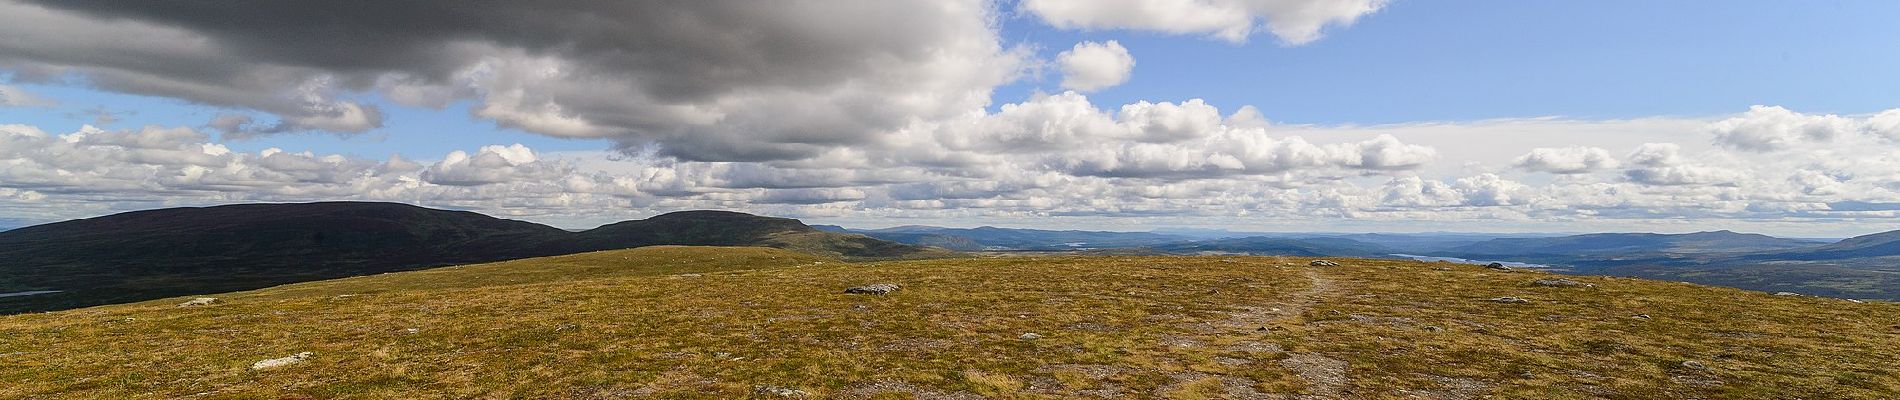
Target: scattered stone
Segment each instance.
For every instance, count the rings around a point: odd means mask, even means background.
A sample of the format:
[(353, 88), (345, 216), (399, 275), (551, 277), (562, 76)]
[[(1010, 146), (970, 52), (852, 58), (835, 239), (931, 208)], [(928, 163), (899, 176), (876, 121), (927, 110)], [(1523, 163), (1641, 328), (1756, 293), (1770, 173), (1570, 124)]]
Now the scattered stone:
[(1506, 297), (1502, 297), (1494, 298), (1490, 299), (1490, 301), (1498, 303), (1514, 304), (1527, 303), (1530, 301), (1529, 300), (1517, 297), (1512, 297), (1508, 296)]
[(1637, 314), (1632, 316), (1632, 318), (1639, 319), (1645, 319), (1643, 320), (1651, 319), (1651, 316), (1647, 314)]
[(1849, 302), (1856, 303), (1865, 303), (1865, 301), (1857, 299), (1843, 299)]
[(876, 284), (866, 285), (846, 289), (845, 292), (849, 294), (862, 294), (885, 295), (899, 290), (900, 286), (892, 283), (880, 283)]
[(556, 332), (562, 332), (577, 329), (580, 327), (576, 324), (570, 323), (563, 323), (557, 325), (554, 330)]
[(1429, 332), (1438, 332), (1443, 331), (1443, 328), (1442, 328), (1438, 326), (1426, 326), (1422, 329)]
[(1314, 260), (1309, 263), (1310, 266), (1339, 266), (1340, 264), (1331, 261), (1325, 260)]
[(759, 385), (754, 387), (754, 394), (758, 395), (793, 398), (801, 398), (809, 396), (809, 393), (799, 389), (785, 387), (773, 385)]
[(1776, 296), (1801, 296), (1801, 294), (1792, 292), (1787, 292), (1783, 291), (1785, 292), (1777, 292), (1773, 294)]
[(1692, 360), (1681, 362), (1682, 367), (1698, 370), (1707, 370), (1710, 368), (1702, 363)]
[(1019, 339), (1029, 341), (1040, 339), (1044, 336), (1036, 333), (1024, 333), (1018, 337)]
[(1684, 385), (1702, 387), (1717, 387), (1725, 385), (1725, 382), (1717, 379), (1693, 376), (1675, 376), (1671, 379), (1677, 383)]
[(203, 306), (221, 303), (223, 301), (217, 298), (205, 297), (200, 297), (178, 304), (178, 307), (186, 307)]
[(1294, 371), (1301, 380), (1305, 381), (1307, 390), (1312, 398), (1346, 398), (1349, 381), (1347, 374), (1351, 366), (1345, 361), (1308, 353), (1293, 353), (1278, 362), (1281, 367)]
[(1485, 268), (1496, 270), (1505, 271), (1513, 271), (1513, 268), (1506, 266), (1501, 263), (1497, 262), (1493, 262), (1486, 265), (1485, 264)]
[(291, 356), (264, 360), (254, 363), (251, 367), (252, 370), (258, 370), (274, 368), (291, 365), (305, 361), (314, 355), (314, 353), (305, 351)]
[(421, 329), (415, 328), (408, 328), (404, 330), (405, 333), (413, 335), (419, 333)]
[(1534, 284), (1539, 286), (1558, 287), (1594, 287), (1596, 285), (1567, 279), (1541, 279), (1534, 281)]
[(1430, 269), (1437, 271), (1452, 271), (1453, 269), (1454, 268), (1443, 266), (1434, 266)]

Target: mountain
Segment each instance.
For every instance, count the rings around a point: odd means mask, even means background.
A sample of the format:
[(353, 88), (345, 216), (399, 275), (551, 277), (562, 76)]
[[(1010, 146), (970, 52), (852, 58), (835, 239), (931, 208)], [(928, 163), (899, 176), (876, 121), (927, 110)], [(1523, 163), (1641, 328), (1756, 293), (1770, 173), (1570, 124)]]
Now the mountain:
[(1393, 251), (1381, 246), (1344, 238), (1292, 238), (1270, 237), (1247, 237), (1175, 243), (1151, 247), (1156, 250), (1173, 253), (1200, 253), (1204, 252), (1252, 254), (1257, 255), (1278, 255), (1308, 257), (1329, 257), (1336, 256), (1378, 258), (1388, 257)]
[(1862, 258), (1900, 256), (1900, 230), (1897, 230), (1854, 237), (1821, 246), (1790, 251), (1770, 252), (1746, 257), (1752, 259), (1785, 260), (1832, 260)]
[(1383, 246), (1395, 252), (1411, 254), (1421, 254), (1441, 251), (1495, 239), (1527, 236), (1532, 237), (1544, 237), (1548, 235), (1524, 234), (1447, 233), (1362, 233), (1339, 235), (1335, 237)]
[(1820, 244), (1803, 240), (1778, 238), (1764, 235), (1738, 233), (1724, 230), (1682, 234), (1627, 233), (1609, 233), (1537, 238), (1499, 238), (1453, 248), (1440, 252), (1464, 258), (1533, 257), (1559, 257), (1563, 258), (1609, 256), (1636, 254), (1682, 254), (1758, 252), (1813, 247)]
[(662, 245), (733, 246), (774, 247), (833, 257), (901, 257), (938, 252), (928, 248), (872, 238), (863, 235), (828, 232), (810, 227), (795, 219), (758, 216), (744, 213), (721, 211), (683, 211), (660, 215), (642, 220), (624, 221), (573, 234), (568, 240), (574, 252)]
[(1187, 240), (1187, 237), (1146, 232), (1122, 232), (1002, 228), (987, 226), (975, 228), (950, 228), (913, 225), (879, 229), (860, 229), (847, 231), (880, 239), (910, 244), (936, 246), (960, 250), (1076, 250), (1143, 247)]
[(181, 295), (251, 289), (298, 282), (479, 262), (656, 245), (710, 245), (778, 247), (837, 257), (904, 257), (942, 252), (855, 235), (820, 232), (794, 220), (715, 211), (686, 211), (608, 225), (575, 233), (530, 222), (501, 219), (472, 212), (441, 210), (392, 203), (328, 202), (296, 204), (252, 204), (148, 210), (26, 227), (0, 233), (0, 294), (59, 291), (33, 295), (0, 296), (0, 313), (51, 310)]
[[(1900, 399), (1900, 304), (1793, 296), (1639, 279), (1561, 276), (1535, 271), (1499, 272), (1476, 266), (1393, 260), (1330, 258), (1341, 266), (1308, 267), (1303, 259), (1236, 256), (1099, 257), (1070, 254), (845, 263), (782, 249), (654, 246), (329, 280), (223, 294), (213, 304), (180, 308), (181, 298), (0, 318), (0, 399), (204, 398), (248, 399), (505, 397), (509, 398), (824, 399), (980, 398), (1335, 399)], [(878, 282), (901, 286), (886, 295), (847, 294), (844, 289)], [(1589, 286), (1540, 286), (1534, 282), (1560, 278)], [(289, 357), (278, 367), (253, 363)]]

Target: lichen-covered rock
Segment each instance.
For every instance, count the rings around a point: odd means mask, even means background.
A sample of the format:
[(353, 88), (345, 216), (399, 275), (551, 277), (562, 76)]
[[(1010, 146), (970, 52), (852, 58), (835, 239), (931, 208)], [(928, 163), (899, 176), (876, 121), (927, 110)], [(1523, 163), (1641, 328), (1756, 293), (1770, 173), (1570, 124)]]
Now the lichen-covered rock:
[(223, 302), (219, 298), (204, 297), (200, 297), (178, 304), (178, 307), (185, 307), (204, 306)]
[(849, 294), (862, 294), (885, 295), (899, 290), (900, 285), (892, 283), (880, 283), (854, 287), (846, 289), (845, 292)]
[(1031, 341), (1039, 339), (1043, 337), (1042, 335), (1035, 333), (1024, 333), (1018, 337), (1022, 340), (1031, 340)]
[(764, 396), (768, 396), (792, 398), (801, 398), (808, 397), (809, 393), (799, 389), (785, 387), (772, 385), (759, 385), (754, 387), (754, 394)]
[(301, 352), (291, 356), (264, 360), (254, 363), (250, 369), (257, 370), (275, 368), (294, 364), (302, 362), (314, 356), (314, 352)]

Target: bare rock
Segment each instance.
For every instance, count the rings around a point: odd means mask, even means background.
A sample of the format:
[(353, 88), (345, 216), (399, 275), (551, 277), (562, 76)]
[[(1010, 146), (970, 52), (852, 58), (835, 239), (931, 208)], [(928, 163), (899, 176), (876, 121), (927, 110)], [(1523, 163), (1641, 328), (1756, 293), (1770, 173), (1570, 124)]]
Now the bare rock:
[(762, 396), (767, 396), (791, 398), (801, 398), (808, 397), (809, 393), (800, 389), (771, 385), (759, 385), (754, 387), (754, 394)]
[(1325, 260), (1314, 260), (1309, 263), (1310, 266), (1339, 266), (1340, 264), (1331, 261)]
[(900, 289), (899, 284), (889, 283), (879, 283), (849, 288), (845, 290), (845, 293), (852, 294), (862, 294), (885, 295), (896, 291)]
[(187, 307), (204, 306), (221, 303), (221, 299), (209, 297), (200, 297), (178, 304), (178, 307)]
[(302, 362), (314, 356), (314, 352), (301, 352), (291, 356), (279, 358), (268, 359), (256, 362), (251, 367), (252, 370), (259, 370), (275, 368), (286, 366)]
[(1029, 341), (1040, 339), (1044, 336), (1036, 333), (1024, 333), (1018, 337), (1019, 339)]
[(1513, 268), (1506, 266), (1501, 263), (1497, 262), (1493, 262), (1486, 265), (1485, 264), (1485, 268), (1496, 270), (1505, 271), (1513, 271)]

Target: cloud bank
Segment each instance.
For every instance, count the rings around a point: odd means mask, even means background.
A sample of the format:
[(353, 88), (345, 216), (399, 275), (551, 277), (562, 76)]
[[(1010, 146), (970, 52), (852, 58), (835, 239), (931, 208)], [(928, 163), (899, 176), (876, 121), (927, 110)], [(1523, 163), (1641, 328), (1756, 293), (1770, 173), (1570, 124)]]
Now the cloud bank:
[[(1042, 61), (1032, 47), (1007, 43), (997, 31), (997, 4), (978, 0), (782, 2), (510, 2), (482, 8), (442, 2), (306, 3), (0, 1), (0, 38), (0, 69), (14, 82), (69, 85), (189, 101), (213, 110), (201, 125), (60, 131), (22, 124), (0, 125), (0, 207), (23, 219), (52, 220), (134, 208), (246, 201), (381, 200), (460, 208), (584, 225), (687, 208), (719, 208), (798, 216), (941, 220), (1005, 219), (1027, 217), (1146, 218), (1217, 223), (1287, 223), (1310, 229), (1315, 221), (1526, 222), (1738, 220), (1757, 221), (1838, 221), (1900, 217), (1900, 112), (1837, 116), (1763, 105), (1712, 118), (1662, 118), (1602, 121), (1539, 118), (1362, 126), (1304, 126), (1270, 122), (1271, 110), (1185, 98), (1096, 104), (1088, 95), (1131, 80), (1137, 53), (1112, 40), (1083, 42)], [(1286, 45), (1307, 45), (1386, 6), (1380, 0), (1025, 0), (1018, 9), (1057, 29), (1159, 32), (1242, 43), (1263, 32)], [(233, 140), (300, 132), (373, 133), (390, 118), (393, 107), (463, 107), (475, 118), (538, 135), (609, 140), (608, 151), (552, 154), (510, 142), (431, 155), (377, 159), (277, 149), (232, 151)], [(1034, 76), (1036, 65), (1053, 65), (1061, 71), (1060, 91), (997, 102), (991, 93)], [(35, 106), (49, 103), (11, 86), (0, 86), (0, 105)]]

